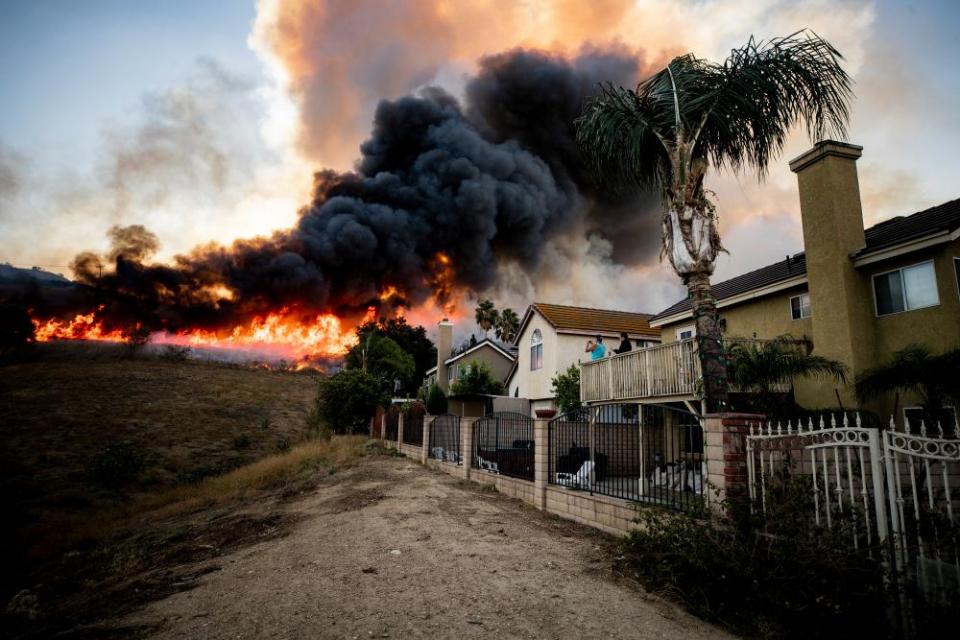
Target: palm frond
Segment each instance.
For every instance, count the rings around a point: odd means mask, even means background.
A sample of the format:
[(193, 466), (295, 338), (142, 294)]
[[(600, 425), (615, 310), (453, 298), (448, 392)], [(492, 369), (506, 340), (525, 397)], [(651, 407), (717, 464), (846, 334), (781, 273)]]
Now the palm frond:
[(809, 31), (801, 31), (785, 37), (759, 42), (752, 38), (745, 46), (733, 50), (723, 65), (703, 64), (681, 68), (697, 76), (688, 83), (696, 88), (682, 103), (685, 117), (690, 123), (699, 122), (697, 154), (709, 158), (715, 167), (726, 166), (736, 171), (746, 166), (754, 167), (761, 177), (766, 173), (770, 161), (781, 152), (788, 133), (793, 126), (803, 123), (813, 141), (832, 135), (846, 137), (852, 81), (840, 64), (842, 56), (830, 43)]
[(728, 374), (732, 383), (743, 390), (757, 390), (766, 391), (778, 385), (790, 383), (797, 378), (809, 378), (832, 379), (842, 383), (846, 383), (846, 366), (839, 362), (828, 358), (807, 354), (791, 336), (779, 336), (771, 340), (760, 343), (749, 341), (736, 341), (731, 344), (728, 350), (729, 359)]
[(670, 168), (670, 159), (661, 134), (662, 128), (657, 118), (662, 116), (659, 107), (630, 90), (608, 84), (601, 86), (599, 94), (588, 101), (583, 115), (575, 121), (577, 141), (594, 173), (603, 180), (612, 183), (632, 183), (644, 187), (660, 190), (667, 181)]

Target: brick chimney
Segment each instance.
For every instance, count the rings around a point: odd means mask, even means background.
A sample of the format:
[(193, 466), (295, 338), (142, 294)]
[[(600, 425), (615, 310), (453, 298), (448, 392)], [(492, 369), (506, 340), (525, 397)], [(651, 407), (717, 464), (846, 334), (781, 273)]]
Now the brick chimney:
[(437, 357), (437, 384), (445, 393), (449, 393), (446, 360), (450, 357), (452, 352), (453, 332), (453, 323), (444, 317), (438, 324)]
[[(873, 312), (868, 280), (856, 272), (850, 255), (865, 246), (863, 221), (856, 162), (861, 155), (862, 146), (827, 140), (818, 143), (810, 150), (789, 162), (790, 170), (797, 174), (811, 307), (812, 338), (815, 354), (845, 362), (853, 376), (869, 365), (873, 347)], [(839, 388), (840, 397), (846, 407), (857, 406), (851, 390), (837, 384), (824, 382), (812, 397), (797, 399), (813, 407), (837, 406), (837, 398), (834, 389)]]

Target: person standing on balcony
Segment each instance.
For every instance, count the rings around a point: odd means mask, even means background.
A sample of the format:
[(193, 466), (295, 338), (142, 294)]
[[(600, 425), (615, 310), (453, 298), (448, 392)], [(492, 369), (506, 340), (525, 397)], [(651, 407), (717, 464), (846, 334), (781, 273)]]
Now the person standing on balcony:
[(595, 340), (589, 340), (586, 345), (585, 352), (591, 353), (591, 360), (599, 360), (605, 356), (607, 349), (603, 342), (603, 338), (601, 335), (597, 335)]
[(621, 340), (620, 344), (618, 348), (613, 351), (617, 354), (627, 353), (632, 351), (632, 344), (626, 332), (621, 332)]

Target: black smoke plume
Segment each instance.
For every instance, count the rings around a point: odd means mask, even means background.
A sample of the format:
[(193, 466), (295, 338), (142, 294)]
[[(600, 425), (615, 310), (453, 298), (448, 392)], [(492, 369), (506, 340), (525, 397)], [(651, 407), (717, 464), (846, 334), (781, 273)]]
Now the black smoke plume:
[(595, 188), (574, 142), (573, 121), (600, 80), (629, 85), (640, 75), (640, 60), (620, 51), (588, 51), (571, 60), (540, 52), (516, 50), (481, 60), (479, 73), (467, 83), (463, 104), (440, 88), (428, 88), (415, 95), (380, 103), (354, 172), (343, 174), (327, 171), (316, 173), (312, 201), (300, 210), (297, 225), (268, 237), (237, 241), (230, 246), (202, 246), (166, 265), (148, 261), (157, 246), (156, 237), (142, 227), (111, 228), (112, 251), (103, 257), (85, 251), (74, 260), (75, 276), (108, 306), (106, 317), (123, 326), (135, 320), (155, 329), (211, 328), (244, 321), (256, 315), (286, 307), (306, 312), (332, 312), (349, 316), (379, 303), (378, 293), (392, 285), (402, 292), (403, 304), (415, 305), (437, 294), (438, 254), (448, 255), (454, 284), (480, 293), (494, 284), (500, 264), (511, 262), (531, 270), (537, 266), (543, 248), (560, 234), (600, 232), (614, 244), (613, 258), (626, 264), (649, 256), (656, 247), (656, 231), (645, 222), (625, 233), (632, 220), (644, 220), (650, 201), (637, 191), (607, 195)]

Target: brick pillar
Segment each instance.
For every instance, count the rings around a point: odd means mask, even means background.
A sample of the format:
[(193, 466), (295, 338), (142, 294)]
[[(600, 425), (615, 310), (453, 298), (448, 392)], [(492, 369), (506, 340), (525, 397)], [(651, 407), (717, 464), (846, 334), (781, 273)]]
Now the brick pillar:
[(763, 421), (766, 417), (758, 414), (736, 413), (706, 414), (704, 423), (705, 435), (705, 456), (707, 463), (707, 478), (710, 491), (719, 491), (721, 501), (726, 498), (737, 500), (747, 499), (747, 474), (746, 437), (749, 432), (749, 424)]
[(429, 458), (429, 453), (430, 431), (432, 424), (433, 417), (426, 413), (423, 417), (422, 440), (422, 444), (421, 463), (425, 464)]
[(535, 505), (539, 510), (546, 510), (546, 489), (548, 484), (549, 466), (549, 420), (536, 418), (534, 422), (534, 452), (535, 456), (534, 465)]
[(404, 422), (404, 416), (403, 411), (400, 411), (398, 419), (398, 430), (396, 446), (398, 451), (402, 450), (401, 449), (401, 443), (403, 442)]
[(381, 440), (385, 439), (386, 429), (386, 412), (383, 412), (381, 416), (381, 421), (380, 438)]
[(462, 465), (462, 471), (464, 479), (470, 479), (472, 471), (473, 447), (474, 425), (477, 419), (474, 417), (461, 417), (460, 422), (461, 455)]

